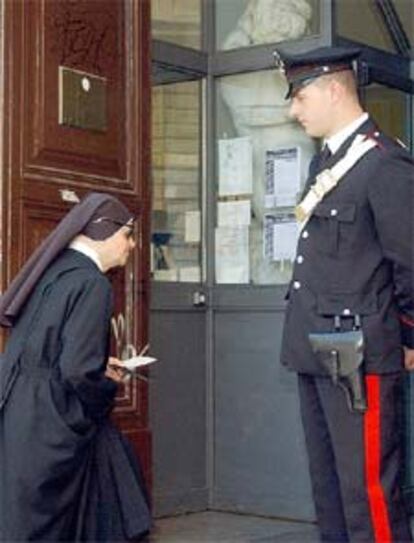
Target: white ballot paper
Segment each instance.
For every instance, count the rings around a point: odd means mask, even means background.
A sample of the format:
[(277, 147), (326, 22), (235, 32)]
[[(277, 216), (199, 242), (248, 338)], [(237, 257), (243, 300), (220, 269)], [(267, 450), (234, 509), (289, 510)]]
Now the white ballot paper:
[(219, 196), (243, 194), (252, 194), (253, 164), (252, 145), (249, 137), (222, 139), (218, 141), (219, 169)]
[(238, 226), (234, 227), (224, 226), (222, 227), (217, 227), (215, 232), (216, 252), (216, 259), (215, 263), (216, 273), (216, 281), (219, 283), (249, 283), (249, 226)]
[(157, 361), (157, 359), (149, 356), (140, 356), (138, 355), (122, 361), (123, 367), (125, 368), (129, 371), (133, 371), (138, 368), (141, 367), (146, 366), (152, 363)]
[(266, 151), (265, 174), (265, 201), (264, 203), (266, 208), (295, 206), (297, 202), (297, 197), (300, 190), (300, 147), (290, 147)]
[(237, 200), (239, 201), (225, 202), (218, 202), (218, 226), (237, 226), (250, 225), (251, 219), (251, 204), (250, 200)]
[(266, 215), (264, 227), (264, 257), (273, 261), (293, 261), (295, 257), (296, 253), (297, 242), (299, 234), (299, 224), (293, 219), (284, 217), (282, 218), (271, 215)]

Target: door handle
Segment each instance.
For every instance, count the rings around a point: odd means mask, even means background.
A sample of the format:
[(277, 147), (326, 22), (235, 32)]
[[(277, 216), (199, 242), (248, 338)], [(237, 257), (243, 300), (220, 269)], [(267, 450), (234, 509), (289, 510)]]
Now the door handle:
[(193, 302), (193, 306), (198, 307), (202, 307), (206, 306), (207, 301), (207, 297), (205, 293), (201, 291), (195, 291), (192, 296)]

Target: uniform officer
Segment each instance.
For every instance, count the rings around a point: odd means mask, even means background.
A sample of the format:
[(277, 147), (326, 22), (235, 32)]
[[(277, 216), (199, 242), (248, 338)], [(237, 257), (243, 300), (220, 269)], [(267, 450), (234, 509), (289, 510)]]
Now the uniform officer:
[[(295, 265), (289, 291), (281, 355), (282, 363), (298, 374), (299, 394), (316, 511), (322, 541), (372, 542), (412, 541), (399, 485), (401, 461), (401, 383), (404, 366), (408, 369), (414, 368), (414, 311), (413, 240), (414, 163), (408, 152), (398, 143), (384, 135), (360, 105), (354, 69), (359, 53), (357, 49), (323, 47), (299, 56), (282, 57), (276, 53), (289, 85), (288, 97), (291, 101), (291, 112), (309, 135), (323, 140), (323, 151), (312, 160), (307, 184), (297, 209), (302, 228), (299, 238)], [(345, 333), (360, 328), (363, 343), (362, 382), (367, 408), (355, 410), (343, 388), (329, 376), (311, 342), (312, 335), (327, 337), (332, 333)]]

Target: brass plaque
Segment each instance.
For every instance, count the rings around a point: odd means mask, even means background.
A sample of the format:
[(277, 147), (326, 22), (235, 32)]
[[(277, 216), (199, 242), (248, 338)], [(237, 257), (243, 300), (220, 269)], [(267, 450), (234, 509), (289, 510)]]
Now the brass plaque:
[(106, 131), (107, 127), (107, 101), (106, 97), (107, 91), (107, 83), (106, 78), (101, 77), (66, 67), (60, 65), (59, 70), (59, 123), (63, 125), (89, 130)]

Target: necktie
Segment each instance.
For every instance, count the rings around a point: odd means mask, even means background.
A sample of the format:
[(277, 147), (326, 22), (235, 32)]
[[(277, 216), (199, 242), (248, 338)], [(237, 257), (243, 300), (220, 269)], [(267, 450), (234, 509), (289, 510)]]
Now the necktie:
[(309, 178), (313, 180), (313, 179), (318, 173), (324, 169), (324, 164), (328, 161), (332, 154), (327, 144), (325, 144), (322, 150), (314, 156), (310, 164), (309, 169)]
[(324, 167), (327, 162), (332, 155), (332, 154), (327, 144), (325, 144), (319, 156), (318, 170), (321, 171)]

